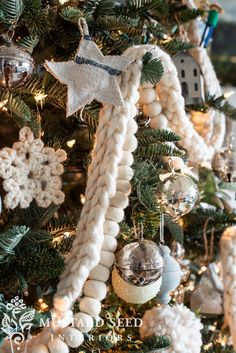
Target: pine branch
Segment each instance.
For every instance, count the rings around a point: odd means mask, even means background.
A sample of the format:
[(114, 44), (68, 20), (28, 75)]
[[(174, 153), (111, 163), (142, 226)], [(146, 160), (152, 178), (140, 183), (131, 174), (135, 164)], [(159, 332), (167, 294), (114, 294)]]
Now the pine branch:
[(14, 250), (24, 236), (28, 233), (29, 229), (28, 227), (24, 226), (14, 226), (5, 232), (0, 234), (0, 264), (5, 263), (3, 262), (7, 261), (9, 255), (13, 255), (15, 254)]
[(144, 147), (139, 145), (135, 152), (135, 156), (139, 158), (145, 158), (151, 160), (155, 160), (163, 156), (173, 156), (184, 157), (184, 152), (164, 143), (154, 143)]
[(192, 8), (194, 9), (185, 9), (177, 13), (178, 24), (179, 23), (186, 23), (190, 22), (199, 17), (202, 17), (204, 14), (204, 10), (200, 9), (196, 9)]
[(167, 216), (165, 216), (165, 225), (170, 233), (172, 238), (181, 244), (183, 244), (184, 238), (184, 234), (183, 230), (179, 224), (173, 221), (173, 219)]
[(49, 20), (47, 10), (42, 8), (42, 5), (41, 0), (24, 0), (24, 5), (25, 5), (23, 13), (21, 17), (21, 20), (23, 24), (27, 27), (31, 35), (35, 35), (39, 36), (44, 35), (49, 32), (52, 29), (51, 24)]
[(75, 7), (70, 6), (66, 6), (61, 9), (60, 15), (64, 20), (77, 24), (80, 17), (84, 17), (84, 16), (81, 10)]
[(188, 109), (191, 110), (200, 111), (204, 113), (208, 112), (211, 108), (212, 109), (216, 110), (224, 114), (233, 120), (236, 120), (236, 108), (229, 103), (226, 99), (224, 95), (219, 96), (217, 97), (214, 95), (207, 94), (206, 97), (205, 102), (201, 104), (197, 105), (192, 105), (188, 106)]
[(47, 224), (54, 215), (57, 210), (58, 210), (60, 206), (55, 206), (57, 205), (52, 204), (47, 208), (40, 208), (34, 200), (27, 209), (22, 209), (18, 208), (15, 213), (14, 216), (13, 220), (13, 224), (23, 224), (28, 226), (32, 229), (37, 229), (41, 228)]
[(154, 335), (148, 336), (145, 337), (141, 348), (145, 351), (147, 351), (155, 349), (159, 349), (169, 347), (171, 342), (170, 341), (169, 337), (168, 336)]
[(22, 0), (1, 0), (0, 5), (0, 20), (9, 24), (15, 22), (21, 15), (23, 11), (23, 7), (24, 8)]
[(38, 44), (39, 40), (37, 36), (27, 36), (18, 41), (18, 45), (26, 50), (31, 54), (36, 46)]
[(188, 50), (195, 47), (193, 46), (195, 45), (190, 44), (192, 43), (185, 42), (180, 39), (176, 38), (161, 43), (161, 47), (170, 53), (173, 53), (179, 51)]
[(152, 53), (148, 52), (144, 54), (143, 60), (143, 64), (141, 76), (141, 81), (140, 79), (141, 85), (142, 85), (149, 82), (150, 83), (155, 84), (160, 81), (164, 73), (164, 69), (160, 59), (152, 59)]
[(140, 146), (147, 146), (154, 143), (161, 142), (177, 142), (181, 140), (181, 138), (172, 131), (166, 130), (156, 130), (149, 128), (144, 128), (139, 130), (137, 134), (138, 142)]

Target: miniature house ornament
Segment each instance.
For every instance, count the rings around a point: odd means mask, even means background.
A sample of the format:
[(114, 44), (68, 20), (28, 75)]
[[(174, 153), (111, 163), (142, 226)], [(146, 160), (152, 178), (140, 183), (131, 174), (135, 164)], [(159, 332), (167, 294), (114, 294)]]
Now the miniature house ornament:
[(182, 90), (182, 94), (185, 99), (185, 105), (201, 104), (204, 100), (204, 83), (200, 67), (193, 57), (186, 51), (182, 51), (182, 52), (175, 54), (172, 59), (176, 67), (178, 73), (178, 77), (181, 85)]

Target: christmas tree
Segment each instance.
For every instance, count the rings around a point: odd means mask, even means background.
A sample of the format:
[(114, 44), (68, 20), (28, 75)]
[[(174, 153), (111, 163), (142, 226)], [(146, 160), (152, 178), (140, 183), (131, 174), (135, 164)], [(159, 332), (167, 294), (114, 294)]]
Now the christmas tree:
[(236, 341), (234, 329), (235, 261), (234, 240), (236, 236), (234, 199), (236, 174), (234, 161), (236, 157), (233, 136), (225, 137), (225, 117), (236, 119), (236, 109), (227, 102), (228, 94), (223, 94), (208, 53), (208, 46), (222, 10), (219, 5), (182, 0), (83, 0), (1, 0), (0, 5), (1, 42), (0, 51), (0, 141), (1, 219), (0, 244), (0, 353), (56, 353), (109, 351), (194, 353), (207, 352), (234, 352)]

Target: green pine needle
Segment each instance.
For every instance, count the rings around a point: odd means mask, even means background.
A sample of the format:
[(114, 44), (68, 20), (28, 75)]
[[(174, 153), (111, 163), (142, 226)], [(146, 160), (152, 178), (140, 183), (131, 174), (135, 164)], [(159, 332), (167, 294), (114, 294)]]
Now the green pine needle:
[(4, 263), (7, 259), (8, 255), (13, 255), (15, 254), (14, 250), (24, 236), (24, 235), (28, 233), (29, 229), (28, 227), (24, 226), (14, 226), (5, 232), (0, 234), (0, 264)]
[(141, 85), (142, 85), (146, 83), (150, 83), (154, 85), (158, 82), (159, 82), (162, 77), (164, 73), (164, 69), (162, 64), (160, 60), (158, 59), (152, 59), (152, 55), (149, 52), (144, 55), (143, 60), (143, 64), (141, 76), (141, 81), (140, 79)]

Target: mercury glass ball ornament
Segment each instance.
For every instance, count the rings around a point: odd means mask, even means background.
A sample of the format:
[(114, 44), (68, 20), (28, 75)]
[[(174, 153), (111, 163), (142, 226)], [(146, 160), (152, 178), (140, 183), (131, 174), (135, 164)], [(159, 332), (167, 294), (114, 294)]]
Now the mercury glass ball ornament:
[(23, 49), (10, 42), (5, 45), (0, 46), (0, 88), (12, 88), (23, 83), (27, 77), (33, 73), (34, 62), (30, 54)]
[(233, 149), (229, 147), (225, 147), (215, 154), (215, 155), (212, 161), (212, 168), (216, 176), (221, 180), (225, 182), (236, 182), (236, 151)]
[(157, 281), (161, 276), (163, 272), (164, 262), (162, 251), (158, 245), (154, 242), (150, 240), (142, 240), (130, 243), (126, 245), (118, 252), (115, 263), (116, 268), (119, 274), (124, 281), (130, 284), (137, 286), (145, 286), (153, 283)]
[(189, 176), (178, 173), (171, 173), (169, 177), (168, 177), (163, 181), (162, 186), (158, 188), (157, 193), (157, 202), (161, 209), (162, 213), (169, 215), (173, 218), (178, 218), (188, 213), (192, 210), (196, 203), (198, 199), (198, 190), (197, 186), (193, 180)]

